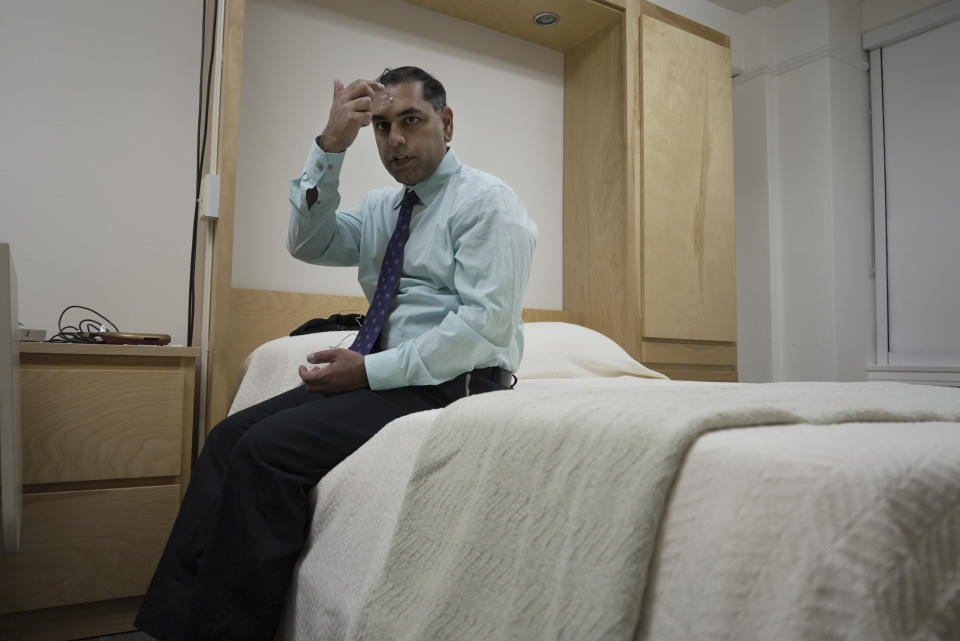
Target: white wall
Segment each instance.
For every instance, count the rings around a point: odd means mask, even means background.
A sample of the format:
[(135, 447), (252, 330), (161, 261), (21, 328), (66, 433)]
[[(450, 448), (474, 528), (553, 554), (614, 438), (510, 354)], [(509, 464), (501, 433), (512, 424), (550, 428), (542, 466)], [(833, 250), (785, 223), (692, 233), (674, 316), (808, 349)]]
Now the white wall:
[[(794, 0), (774, 9), (764, 7), (744, 16), (745, 70), (735, 81), (735, 131), (738, 232), (738, 278), (739, 350), (741, 380), (864, 380), (873, 342), (872, 226), (867, 66), (860, 48), (860, 4), (854, 0)], [(762, 331), (769, 318), (769, 332)]]
[[(292, 259), (284, 248), (290, 179), (299, 176), (312, 140), (323, 128), (330, 108), (333, 78), (338, 77), (347, 83), (358, 77), (373, 78), (386, 66), (417, 65), (431, 72), (444, 83), (454, 115), (453, 147), (461, 161), (499, 176), (517, 192), (540, 230), (525, 306), (562, 309), (562, 228), (563, 58), (562, 53), (395, 0), (326, 0), (321, 3), (298, 0), (247, 0), (241, 111), (233, 281), (234, 287), (361, 295), (354, 268), (316, 267)], [(371, 131), (365, 128), (348, 152), (341, 178), (342, 206), (356, 204), (368, 189), (396, 184), (380, 163)]]
[(861, 4), (861, 29), (865, 31), (893, 21), (944, 1), (942, 0), (863, 0)]
[(778, 325), (782, 305), (780, 288), (771, 288), (771, 281), (780, 281), (778, 263), (771, 260), (772, 241), (779, 237), (778, 219), (768, 215), (778, 200), (777, 164), (770, 162), (776, 153), (776, 96), (774, 82), (768, 76), (762, 75), (751, 82), (736, 84), (733, 91), (735, 178), (738, 320), (738, 367), (741, 379), (755, 382), (773, 380), (773, 332), (775, 317)]
[[(189, 260), (192, 228), (201, 26), (201, 4), (192, 0), (88, 0), (84, 2), (0, 0), (0, 240), (10, 242), (19, 279), (19, 317), (25, 325), (54, 332), (60, 312), (70, 304), (86, 305), (102, 313), (126, 331), (157, 331), (171, 334), (178, 344), (186, 341)], [(92, 315), (80, 311), (64, 319), (75, 323)]]

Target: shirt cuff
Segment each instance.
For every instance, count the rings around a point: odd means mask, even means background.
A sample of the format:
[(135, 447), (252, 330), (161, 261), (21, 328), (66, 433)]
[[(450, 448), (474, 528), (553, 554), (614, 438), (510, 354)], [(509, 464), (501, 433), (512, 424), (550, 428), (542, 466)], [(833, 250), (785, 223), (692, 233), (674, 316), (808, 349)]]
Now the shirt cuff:
[(399, 357), (396, 348), (366, 355), (364, 363), (369, 386), (371, 390), (381, 390), (407, 386), (408, 384), (404, 379)]
[(306, 188), (318, 186), (322, 181), (335, 182), (339, 181), (339, 175), (345, 156), (345, 152), (335, 153), (329, 153), (322, 150), (314, 141), (308, 156), (303, 173), (305, 178), (303, 184)]

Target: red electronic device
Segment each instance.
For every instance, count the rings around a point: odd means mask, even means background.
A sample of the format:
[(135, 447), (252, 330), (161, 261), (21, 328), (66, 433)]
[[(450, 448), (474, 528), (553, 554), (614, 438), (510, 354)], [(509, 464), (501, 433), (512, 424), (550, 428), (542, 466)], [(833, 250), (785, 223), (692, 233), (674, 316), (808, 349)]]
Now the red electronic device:
[(139, 345), (167, 345), (171, 339), (170, 335), (155, 333), (136, 333), (114, 332), (100, 332), (98, 335), (103, 343), (110, 344)]

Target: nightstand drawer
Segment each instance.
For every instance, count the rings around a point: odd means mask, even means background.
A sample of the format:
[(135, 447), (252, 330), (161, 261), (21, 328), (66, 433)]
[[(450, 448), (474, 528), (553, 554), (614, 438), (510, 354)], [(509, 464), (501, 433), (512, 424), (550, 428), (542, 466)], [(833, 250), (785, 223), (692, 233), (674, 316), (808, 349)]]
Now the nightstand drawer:
[(183, 419), (184, 413), (184, 373), (178, 370), (138, 371), (133, 373), (119, 369), (23, 369), (21, 373), (23, 442), (23, 483), (33, 484), (147, 477), (178, 476), (181, 472)]
[(158, 486), (30, 494), (24, 494), (21, 551), (16, 555), (0, 558), (0, 614), (139, 595), (145, 592), (177, 513), (180, 494), (179, 485)]

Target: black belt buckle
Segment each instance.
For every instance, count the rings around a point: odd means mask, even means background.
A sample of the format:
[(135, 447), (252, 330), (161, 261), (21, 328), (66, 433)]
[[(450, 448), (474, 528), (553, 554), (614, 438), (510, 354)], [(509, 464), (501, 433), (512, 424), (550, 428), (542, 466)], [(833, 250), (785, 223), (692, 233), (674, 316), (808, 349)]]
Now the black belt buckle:
[(511, 372), (503, 368), (493, 366), (491, 367), (478, 369), (473, 371), (472, 375), (494, 381), (500, 385), (509, 388), (513, 388), (517, 381), (516, 376)]

